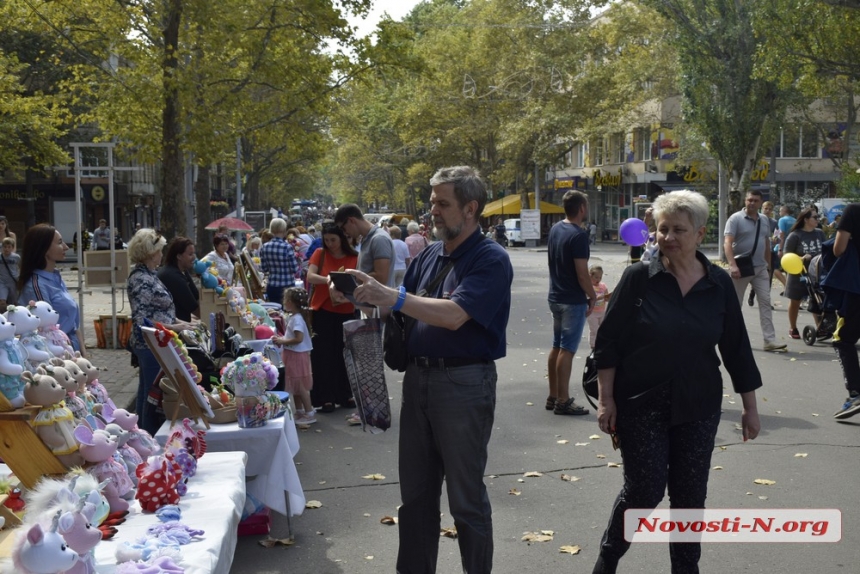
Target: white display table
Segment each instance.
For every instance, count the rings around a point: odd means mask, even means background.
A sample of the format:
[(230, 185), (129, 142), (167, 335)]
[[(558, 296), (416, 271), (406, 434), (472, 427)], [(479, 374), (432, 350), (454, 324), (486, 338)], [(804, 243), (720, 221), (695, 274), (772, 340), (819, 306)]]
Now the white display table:
[[(246, 475), (248, 479), (246, 491), (271, 509), (283, 515), (287, 515), (287, 499), (289, 503), (289, 516), (301, 515), (305, 506), (305, 498), (293, 458), (300, 448), (294, 422), (288, 409), (284, 416), (268, 421), (265, 426), (256, 428), (239, 428), (238, 423), (222, 424), (211, 424), (207, 431), (203, 425), (194, 425), (206, 431), (207, 452), (244, 451), (247, 455)], [(170, 433), (170, 421), (166, 421), (158, 431), (155, 437), (162, 446)]]

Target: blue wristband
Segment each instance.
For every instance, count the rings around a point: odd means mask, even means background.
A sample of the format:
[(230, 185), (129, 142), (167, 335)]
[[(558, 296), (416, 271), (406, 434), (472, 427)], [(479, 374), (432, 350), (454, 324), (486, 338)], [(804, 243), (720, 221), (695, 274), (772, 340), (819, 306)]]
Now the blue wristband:
[(399, 288), (399, 294), (396, 302), (391, 308), (392, 311), (399, 311), (403, 307), (406, 297), (406, 288), (402, 284)]

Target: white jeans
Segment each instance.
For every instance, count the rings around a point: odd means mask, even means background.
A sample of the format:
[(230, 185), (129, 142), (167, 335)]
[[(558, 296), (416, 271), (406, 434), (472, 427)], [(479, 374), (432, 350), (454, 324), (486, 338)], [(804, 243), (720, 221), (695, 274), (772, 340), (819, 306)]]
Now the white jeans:
[(774, 343), (776, 339), (775, 331), (772, 319), (771, 296), (771, 280), (766, 266), (755, 266), (755, 275), (738, 279), (732, 278), (740, 305), (744, 305), (744, 296), (747, 286), (751, 284), (756, 296), (756, 302), (758, 306), (761, 328), (765, 344)]

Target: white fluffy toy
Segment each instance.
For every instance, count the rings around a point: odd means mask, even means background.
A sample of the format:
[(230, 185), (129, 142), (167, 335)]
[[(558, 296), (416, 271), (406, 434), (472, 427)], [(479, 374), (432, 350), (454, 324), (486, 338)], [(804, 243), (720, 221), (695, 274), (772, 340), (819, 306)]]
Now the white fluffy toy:
[(38, 329), (39, 334), (44, 337), (48, 351), (56, 357), (62, 358), (64, 353), (68, 352), (74, 356), (75, 351), (67, 334), (60, 329), (59, 324), (59, 313), (54, 310), (50, 304), (44, 301), (31, 301), (28, 307), (31, 313), (35, 316), (39, 318), (40, 323)]

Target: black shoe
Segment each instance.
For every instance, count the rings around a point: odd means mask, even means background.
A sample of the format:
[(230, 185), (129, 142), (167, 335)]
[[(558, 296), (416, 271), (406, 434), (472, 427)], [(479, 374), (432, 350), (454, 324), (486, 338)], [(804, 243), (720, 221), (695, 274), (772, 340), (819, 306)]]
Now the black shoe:
[(755, 295), (755, 291), (752, 291), (751, 289), (751, 291), (748, 298), (748, 305), (753, 307)]
[(573, 416), (585, 415), (590, 412), (582, 406), (574, 404), (574, 400), (572, 397), (565, 401), (557, 400), (553, 411), (555, 415), (575, 415)]

